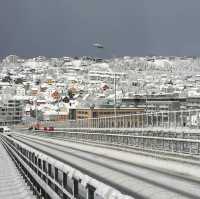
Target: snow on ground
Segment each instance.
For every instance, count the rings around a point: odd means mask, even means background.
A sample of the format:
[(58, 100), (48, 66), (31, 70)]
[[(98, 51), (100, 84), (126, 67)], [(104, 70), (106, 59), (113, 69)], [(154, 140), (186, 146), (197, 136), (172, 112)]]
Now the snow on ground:
[(0, 199), (23, 199), (21, 198), (28, 199), (35, 199), (25, 182), (23, 178), (18, 171), (15, 165), (3, 147), (1, 143), (0, 144)]

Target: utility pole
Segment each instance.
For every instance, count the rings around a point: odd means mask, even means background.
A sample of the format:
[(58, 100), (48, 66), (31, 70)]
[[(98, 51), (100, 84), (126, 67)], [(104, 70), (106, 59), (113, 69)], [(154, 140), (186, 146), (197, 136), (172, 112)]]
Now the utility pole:
[(37, 97), (36, 95), (35, 104), (35, 117), (36, 121), (35, 125), (35, 129), (36, 131), (36, 127), (38, 122), (38, 117), (37, 104)]

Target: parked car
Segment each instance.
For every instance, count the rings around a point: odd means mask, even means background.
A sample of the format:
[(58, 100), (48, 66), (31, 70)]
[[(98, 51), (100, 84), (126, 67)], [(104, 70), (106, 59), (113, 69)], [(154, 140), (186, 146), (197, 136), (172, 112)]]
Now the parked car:
[(54, 127), (52, 126), (50, 126), (48, 130), (50, 131), (54, 131)]
[(29, 130), (33, 130), (33, 126), (32, 126), (27, 129)]

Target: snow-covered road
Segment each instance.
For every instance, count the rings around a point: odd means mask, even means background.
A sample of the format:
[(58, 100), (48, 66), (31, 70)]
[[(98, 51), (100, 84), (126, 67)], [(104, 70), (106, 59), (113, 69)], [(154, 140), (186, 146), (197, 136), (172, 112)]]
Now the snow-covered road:
[(133, 196), (134, 198), (165, 199), (200, 199), (200, 176), (198, 175), (200, 172), (200, 166), (176, 161), (162, 160), (146, 156), (138, 155), (132, 153), (94, 146), (91, 146), (64, 141), (60, 141), (53, 139), (45, 138), (41, 138), (34, 136), (26, 136), (12, 135), (17, 139), (40, 151), (49, 155), (69, 165), (94, 178), (117, 189), (123, 193)]

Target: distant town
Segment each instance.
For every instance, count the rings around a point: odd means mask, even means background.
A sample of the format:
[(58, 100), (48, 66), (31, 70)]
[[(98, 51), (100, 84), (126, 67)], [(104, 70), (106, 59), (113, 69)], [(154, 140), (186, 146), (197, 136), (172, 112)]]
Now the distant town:
[(39, 57), (26, 59), (11, 55), (1, 60), (0, 93), (0, 175), (0, 185), (3, 189), (0, 193), (0, 198), (12, 198), (14, 194), (17, 198), (66, 199), (165, 199), (179, 198), (183, 199), (200, 198), (199, 186), (200, 182), (200, 130), (200, 62), (198, 57), (128, 57), (105, 59), (90, 57), (69, 57), (55, 58)]
[(116, 110), (116, 114), (125, 114), (147, 112), (152, 112), (196, 109), (200, 109), (200, 59), (197, 57), (163, 57), (159, 56), (143, 57), (128, 57), (105, 59), (90, 57), (72, 57), (50, 58), (41, 56), (34, 58), (23, 59), (15, 55), (10, 55), (1, 60), (0, 65), (1, 72), (0, 77), (0, 124), (11, 125), (21, 123), (26, 124), (38, 121), (61, 121), (91, 118), (95, 118), (114, 115), (114, 107)]

